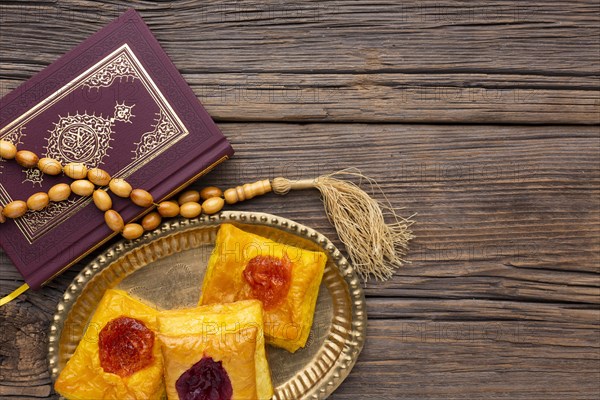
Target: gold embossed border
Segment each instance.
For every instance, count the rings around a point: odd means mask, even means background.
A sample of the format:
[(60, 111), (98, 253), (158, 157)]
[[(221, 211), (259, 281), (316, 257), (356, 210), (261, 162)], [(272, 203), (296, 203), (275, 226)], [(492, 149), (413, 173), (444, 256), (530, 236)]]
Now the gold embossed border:
[[(142, 151), (137, 151), (130, 162), (112, 176), (126, 178), (189, 134), (188, 130), (134, 53), (128, 44), (124, 44), (88, 69), (57, 91), (50, 95), (0, 130), (0, 138), (10, 137), (17, 131), (23, 130), (27, 123), (38, 116), (47, 109), (74, 91), (82, 87), (97, 88), (108, 87), (117, 77), (130, 77), (139, 79), (154, 100), (160, 111), (156, 121), (155, 131), (161, 129), (170, 129), (174, 130), (167, 140), (150, 147), (146, 146)], [(23, 235), (30, 244), (47, 232), (63, 222), (80, 209), (92, 201), (88, 198), (77, 198), (66, 206), (54, 207), (39, 211), (30, 211), (23, 217), (15, 220), (17, 226)], [(13, 200), (4, 186), (0, 181), (0, 201), (5, 204)], [(124, 66), (113, 71), (108, 70), (120, 59), (125, 60)], [(155, 132), (151, 131), (143, 135), (151, 135)]]

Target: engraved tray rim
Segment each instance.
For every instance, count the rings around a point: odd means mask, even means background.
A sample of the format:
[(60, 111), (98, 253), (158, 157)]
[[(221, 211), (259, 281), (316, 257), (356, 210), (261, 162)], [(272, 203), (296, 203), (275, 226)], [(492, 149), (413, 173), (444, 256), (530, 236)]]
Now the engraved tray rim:
[[(338, 357), (324, 375), (302, 398), (318, 400), (327, 398), (342, 382), (348, 375), (356, 362), (365, 342), (367, 321), (365, 297), (360, 281), (350, 263), (327, 237), (315, 230), (289, 219), (262, 212), (224, 211), (216, 215), (208, 216), (204, 215), (193, 219), (175, 219), (165, 222), (158, 228), (133, 241), (123, 240), (111, 246), (83, 268), (68, 287), (57, 305), (49, 331), (48, 352), (47, 363), (53, 385), (59, 373), (59, 347), (64, 325), (73, 307), (87, 284), (102, 271), (127, 254), (137, 249), (166, 237), (191, 229), (206, 226), (216, 226), (226, 223), (239, 223), (272, 227), (310, 241), (321, 247), (335, 266), (348, 287), (348, 295), (350, 299), (351, 328), (348, 336)], [(297, 391), (288, 384), (283, 387), (283, 392), (291, 395)], [(321, 347), (322, 349), (330, 339), (328, 338)]]

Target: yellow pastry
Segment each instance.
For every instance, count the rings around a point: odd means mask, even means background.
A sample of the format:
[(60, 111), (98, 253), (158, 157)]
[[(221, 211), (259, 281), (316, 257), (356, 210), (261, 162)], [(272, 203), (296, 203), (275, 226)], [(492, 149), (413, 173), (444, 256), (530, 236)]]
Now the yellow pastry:
[(61, 372), (55, 384), (55, 390), (63, 396), (70, 399), (116, 399), (120, 400), (131, 399), (159, 399), (164, 393), (162, 374), (163, 364), (158, 339), (155, 334), (156, 328), (156, 316), (158, 311), (132, 298), (121, 290), (107, 290), (89, 324), (87, 329), (75, 352)]
[(327, 258), (326, 253), (310, 251), (276, 242), (258, 235), (246, 232), (230, 224), (223, 224), (218, 231), (214, 250), (209, 260), (204, 280), (199, 304), (227, 303), (247, 299), (257, 299), (262, 302), (265, 310), (264, 317), (264, 332), (267, 342), (292, 352), (305, 346), (312, 324), (317, 297)]
[(256, 399), (271, 399), (273, 392), (269, 368), (265, 352), (265, 346), (262, 328), (263, 324), (261, 303), (257, 299), (227, 304), (218, 304), (190, 309), (163, 311), (158, 315), (159, 334), (165, 365), (165, 383), (168, 400), (217, 399), (249, 400)]

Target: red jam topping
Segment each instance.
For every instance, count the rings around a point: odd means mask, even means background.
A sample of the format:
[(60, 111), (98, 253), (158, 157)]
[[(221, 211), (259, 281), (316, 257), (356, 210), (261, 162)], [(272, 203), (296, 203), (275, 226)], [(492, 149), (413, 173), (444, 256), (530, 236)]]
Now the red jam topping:
[(199, 361), (181, 375), (177, 380), (175, 386), (180, 400), (231, 400), (233, 393), (233, 388), (229, 377), (226, 371), (223, 367), (221, 361), (216, 362), (210, 357), (205, 356)]
[(99, 337), (99, 351), (100, 363), (105, 372), (113, 373), (122, 377), (126, 377), (149, 366), (154, 360), (153, 354), (154, 334), (142, 321), (124, 316), (121, 316), (108, 322), (100, 332)]
[(274, 308), (281, 304), (287, 295), (291, 284), (292, 264), (287, 255), (281, 258), (270, 256), (257, 256), (250, 260), (243, 272), (244, 278), (251, 288), (252, 293), (252, 297), (261, 301), (266, 311)]

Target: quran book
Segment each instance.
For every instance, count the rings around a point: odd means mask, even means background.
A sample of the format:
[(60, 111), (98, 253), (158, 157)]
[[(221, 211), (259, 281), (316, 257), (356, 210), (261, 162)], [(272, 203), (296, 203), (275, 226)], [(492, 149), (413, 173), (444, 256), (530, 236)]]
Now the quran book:
[[(136, 11), (129, 10), (0, 100), (0, 139), (6, 139), (23, 149), (32, 151), (39, 156), (56, 159), (64, 165), (70, 162), (82, 162), (89, 168), (97, 167), (106, 170), (111, 176), (125, 179), (134, 187), (150, 191), (156, 203), (174, 194), (233, 154), (231, 146), (207, 113)], [(103, 212), (97, 209), (91, 198), (72, 195), (65, 201), (52, 203), (41, 211), (28, 211), (22, 218), (10, 219), (0, 225), (0, 240), (2, 248), (32, 288), (37, 288), (97, 248), (115, 234), (104, 223)], [(47, 192), (55, 183), (72, 183), (69, 177), (44, 175), (37, 168), (29, 169), (21, 167), (13, 160), (0, 160), (0, 204), (5, 205), (14, 200), (25, 200), (35, 192)], [(113, 209), (119, 212), (126, 223), (138, 218), (148, 211), (112, 194)]]

